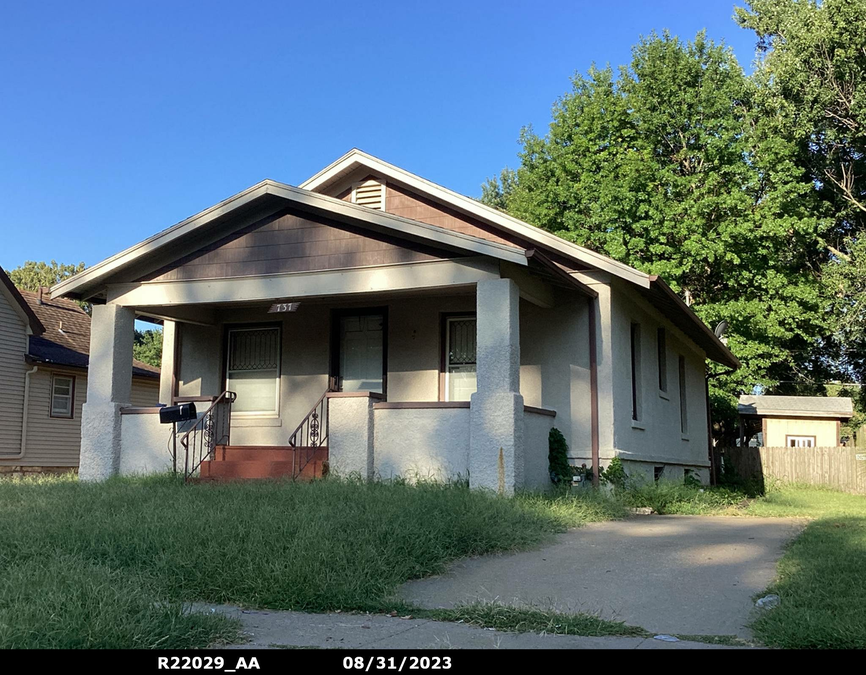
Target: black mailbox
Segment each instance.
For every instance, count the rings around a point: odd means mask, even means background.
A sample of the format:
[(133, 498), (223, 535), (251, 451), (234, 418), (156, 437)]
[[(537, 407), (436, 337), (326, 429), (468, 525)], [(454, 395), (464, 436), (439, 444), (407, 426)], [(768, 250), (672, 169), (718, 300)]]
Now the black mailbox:
[(195, 404), (190, 402), (178, 405), (162, 407), (159, 412), (160, 420), (160, 424), (168, 424), (178, 422), (182, 422), (196, 419), (196, 409)]

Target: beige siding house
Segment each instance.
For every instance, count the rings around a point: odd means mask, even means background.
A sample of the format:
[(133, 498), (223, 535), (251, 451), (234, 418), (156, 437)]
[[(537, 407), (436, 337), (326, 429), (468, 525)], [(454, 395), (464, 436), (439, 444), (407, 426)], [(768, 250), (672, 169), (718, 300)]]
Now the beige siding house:
[[(0, 269), (0, 402), (0, 473), (18, 473), (71, 470), (78, 466), (81, 437), (82, 408), (86, 399), (88, 355), (90, 339), (90, 318), (75, 302), (15, 289), (5, 273)], [(158, 399), (159, 370), (135, 361), (131, 386), (132, 402), (138, 405), (154, 405)]]
[[(297, 187), (266, 180), (106, 260), (52, 289), (53, 295), (93, 301), (92, 363), (82, 453), (82, 476), (90, 479), (175, 468), (204, 478), (319, 475), (324, 469), (367, 477), (468, 478), (471, 485), (507, 492), (548, 486), (548, 433), (554, 425), (566, 435), (573, 463), (603, 466), (619, 455), (632, 473), (681, 478), (686, 469), (707, 480), (709, 473), (705, 363), (708, 358), (737, 368), (737, 359), (663, 281), (571, 243), (355, 149)], [(133, 320), (137, 317), (165, 322), (160, 403), (195, 402), (198, 419), (175, 429), (158, 424), (158, 409), (131, 406), (129, 358)]]
[(738, 410), (741, 420), (741, 444), (746, 445), (753, 433), (757, 440), (757, 431), (761, 433), (761, 447), (838, 447), (841, 443), (841, 424), (854, 416), (852, 398), (840, 397), (768, 396), (742, 396), (739, 401)]

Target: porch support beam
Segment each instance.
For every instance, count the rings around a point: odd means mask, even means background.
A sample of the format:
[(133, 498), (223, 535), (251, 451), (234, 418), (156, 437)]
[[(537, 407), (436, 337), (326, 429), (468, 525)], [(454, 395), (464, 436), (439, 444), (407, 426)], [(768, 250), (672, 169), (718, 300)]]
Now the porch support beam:
[(120, 464), (121, 438), (121, 420), (120, 409), (130, 405), (132, 373), (134, 326), (135, 313), (133, 309), (114, 305), (93, 305), (91, 323), (90, 359), (88, 377), (87, 400), (83, 406), (81, 427), (82, 433), (80, 457), (79, 478), (86, 481), (104, 480), (118, 473)]
[(284, 300), (393, 291), (402, 291), (472, 285), (482, 280), (499, 278), (498, 261), (480, 258), (465, 258), (458, 260), (450, 260), (410, 264), (264, 276), (160, 282), (146, 282), (108, 286), (108, 302), (112, 304), (153, 308), (196, 304), (249, 302), (277, 299)]
[(524, 485), (524, 401), (519, 389), (520, 352), (519, 339), (519, 288), (512, 279), (497, 279), (478, 282), (476, 295), (477, 309), (477, 391), (471, 396), (470, 413), (470, 448), (469, 461), (470, 483), (471, 487), (491, 489), (503, 494), (511, 494)]

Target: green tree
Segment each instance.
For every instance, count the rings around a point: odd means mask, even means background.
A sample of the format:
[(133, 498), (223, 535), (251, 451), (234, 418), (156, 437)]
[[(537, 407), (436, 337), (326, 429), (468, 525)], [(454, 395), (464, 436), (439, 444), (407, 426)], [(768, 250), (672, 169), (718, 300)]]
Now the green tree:
[(152, 329), (143, 331), (135, 330), (133, 350), (133, 354), (134, 358), (157, 368), (161, 366), (162, 348), (162, 339), (163, 335), (161, 330)]
[(712, 381), (712, 397), (719, 419), (729, 419), (735, 395), (758, 385), (779, 387), (810, 379), (814, 349), (826, 331), (818, 271), (827, 254), (820, 235), (829, 227), (810, 177), (797, 162), (797, 144), (767, 133), (762, 116), (755, 113), (755, 88), (730, 51), (699, 33), (693, 42), (684, 42), (666, 33), (642, 40), (634, 49), (630, 67), (597, 69), (574, 77), (572, 90), (554, 104), (549, 132), (543, 138), (527, 128), (521, 132), (520, 166), (512, 177), (485, 185), (484, 200), (566, 239), (601, 252), (644, 271), (661, 275), (710, 326), (724, 319), (729, 322), (729, 345), (745, 364), (736, 374), (717, 374)]
[(32, 261), (27, 261), (21, 266), (8, 271), (8, 275), (17, 288), (35, 292), (40, 287), (50, 287), (69, 277), (84, 271), (86, 265), (82, 262), (75, 264), (62, 264), (53, 260), (49, 263)]
[[(8, 275), (15, 286), (21, 289), (36, 292), (41, 287), (50, 287), (69, 277), (84, 271), (86, 267), (84, 263), (72, 264), (57, 263), (54, 259), (50, 263), (33, 261), (26, 261), (23, 265), (8, 271)], [(89, 315), (92, 309), (89, 302), (77, 302)]]
[(747, 8), (737, 8), (736, 17), (741, 25), (756, 32), (761, 58), (754, 73), (763, 109), (774, 111), (769, 118), (773, 133), (799, 147), (798, 161), (808, 173), (834, 221), (834, 227), (826, 236), (828, 247), (832, 253), (823, 270), (828, 293), (832, 339), (824, 340), (824, 364), (831, 363), (844, 379), (862, 381), (866, 373), (866, 243), (863, 236), (866, 229), (866, 0), (752, 0)]

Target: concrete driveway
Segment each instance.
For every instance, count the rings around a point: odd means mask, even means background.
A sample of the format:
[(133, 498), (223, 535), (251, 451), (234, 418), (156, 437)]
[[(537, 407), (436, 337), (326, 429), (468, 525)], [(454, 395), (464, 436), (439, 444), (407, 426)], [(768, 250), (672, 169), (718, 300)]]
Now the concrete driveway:
[(751, 636), (746, 626), (753, 608), (752, 597), (770, 585), (785, 544), (803, 529), (803, 520), (781, 519), (684, 516), (643, 516), (621, 521), (598, 523), (560, 535), (554, 544), (538, 550), (508, 555), (483, 557), (459, 562), (445, 575), (411, 582), (402, 587), (400, 596), (428, 608), (447, 607), (476, 600), (528, 605), (570, 612), (598, 613), (601, 617), (623, 621), (657, 633)]

